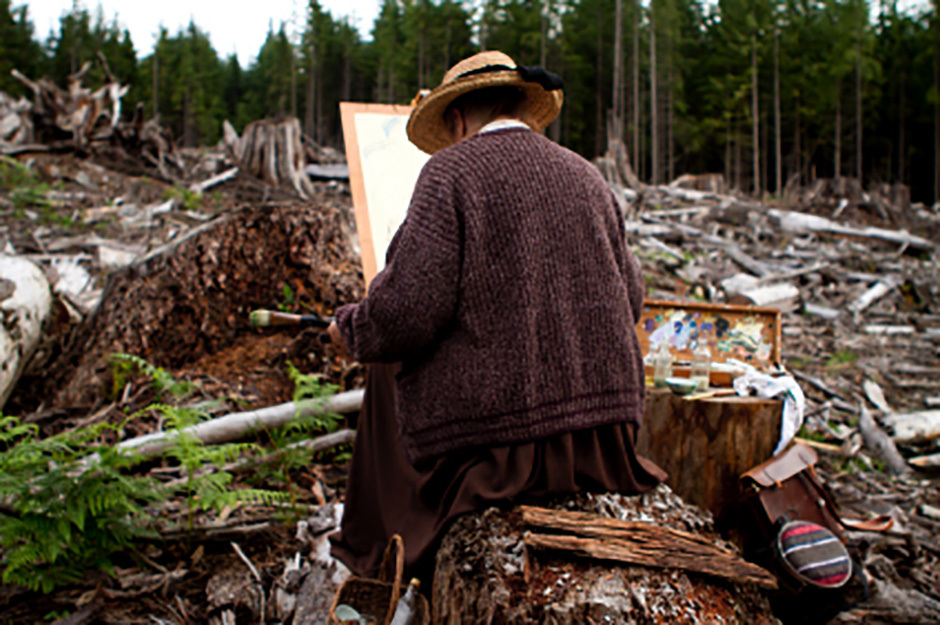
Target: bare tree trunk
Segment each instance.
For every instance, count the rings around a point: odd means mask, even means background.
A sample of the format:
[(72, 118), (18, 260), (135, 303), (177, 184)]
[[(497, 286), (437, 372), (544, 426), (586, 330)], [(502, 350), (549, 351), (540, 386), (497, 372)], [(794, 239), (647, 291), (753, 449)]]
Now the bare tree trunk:
[(315, 129), (315, 74), (316, 68), (315, 47), (311, 44), (309, 51), (310, 57), (307, 80), (307, 89), (305, 107), (304, 126), (307, 136), (312, 140), (316, 142), (317, 139)]
[(800, 98), (798, 93), (795, 98), (794, 148), (795, 160), (795, 170), (798, 176), (797, 182), (799, 186), (802, 182), (802, 164), (801, 141), (801, 133)]
[(155, 45), (153, 56), (153, 66), (152, 89), (152, 117), (157, 117), (159, 114), (158, 96), (159, 74), (158, 47)]
[(863, 181), (863, 120), (862, 116), (863, 112), (862, 97), (862, 67), (861, 56), (862, 52), (861, 41), (861, 27), (860, 25), (857, 40), (856, 79), (856, 175), (860, 188), (864, 188)]
[(779, 31), (775, 23), (774, 28), (774, 111), (775, 155), (775, 190), (778, 195), (782, 194), (783, 189), (782, 182), (782, 147), (781, 124), (780, 97), (779, 47)]
[(725, 147), (724, 166), (725, 164), (724, 173), (725, 179), (730, 182), (733, 182), (732, 173), (733, 173), (732, 164), (732, 123), (729, 117), (725, 133), (726, 138)]
[(615, 0), (614, 48), (612, 91), (612, 120), (613, 124), (612, 133), (618, 140), (623, 140), (623, 20), (623, 0)]
[(344, 75), (341, 96), (343, 101), (348, 101), (351, 99), (352, 77), (352, 71), (351, 60), (352, 52), (351, 48), (347, 44), (344, 57)]
[(633, 56), (632, 63), (633, 108), (632, 112), (633, 122), (633, 163), (637, 170), (638, 175), (642, 178), (640, 156), (640, 114), (641, 110), (640, 97), (639, 63), (640, 45), (640, 20), (641, 8), (639, 0), (634, 0)]
[(481, 52), (487, 51), (487, 24), (489, 0), (482, 0), (482, 11), (480, 25), (480, 48)]
[(295, 118), (297, 117), (297, 101), (296, 58), (295, 51), (292, 43), (290, 47), (291, 55), (290, 69), (291, 73), (290, 87), (291, 91), (290, 96), (291, 116)]
[(835, 117), (835, 136), (834, 173), (834, 178), (838, 180), (841, 176), (842, 169), (841, 156), (841, 126), (842, 122), (841, 99), (841, 89), (837, 87), (837, 91)]
[(651, 149), (651, 184), (655, 185), (660, 183), (659, 161), (658, 112), (657, 72), (656, 53), (656, 34), (653, 14), (651, 6), (649, 23), (650, 43), (650, 79)]
[(742, 187), (742, 161), (741, 138), (741, 131), (740, 127), (735, 127), (734, 132), (734, 142), (733, 146), (734, 150), (734, 184), (735, 188), (740, 190)]
[(321, 143), (326, 143), (326, 137), (324, 136), (323, 119), (323, 73), (318, 65), (316, 73), (317, 89), (317, 104), (316, 113), (317, 119), (316, 123), (317, 131), (317, 140)]
[(543, 68), (546, 67), (547, 61), (547, 35), (548, 13), (549, 9), (548, 0), (541, 0), (540, 5), (540, 64)]
[(418, 88), (422, 90), (425, 86), (425, 55), (424, 53), (425, 41), (423, 25), (419, 25), (418, 48), (418, 57), (417, 61), (418, 69)]
[(604, 141), (606, 137), (606, 133), (604, 129), (604, 106), (601, 75), (603, 75), (603, 66), (602, 62), (603, 58), (602, 22), (603, 18), (600, 6), (599, 4), (596, 16), (597, 22), (597, 48), (596, 71), (596, 95), (595, 93), (596, 107), (595, 146), (595, 156), (601, 155), (604, 150)]
[[(933, 30), (934, 38), (934, 94), (940, 94), (940, 0), (934, 0)], [(934, 106), (935, 138), (935, 164), (934, 187), (934, 195), (937, 200), (940, 200), (940, 98), (936, 98)]]
[(183, 145), (189, 147), (194, 147), (196, 143), (194, 139), (193, 134), (191, 115), (191, 94), (189, 88), (187, 88), (183, 99)]
[(758, 78), (757, 55), (757, 38), (755, 33), (752, 37), (752, 50), (751, 59), (752, 81), (752, 127), (753, 147), (752, 151), (753, 155), (753, 193), (759, 198), (762, 192), (760, 169), (760, 146), (759, 123)]
[(667, 161), (666, 165), (667, 173), (667, 181), (671, 181), (675, 179), (674, 170), (674, 115), (674, 68), (672, 42), (670, 42), (670, 46), (668, 59), (667, 82), (667, 101), (666, 120), (667, 124), (666, 131), (666, 144)]
[(903, 185), (905, 179), (906, 153), (906, 147), (905, 108), (906, 104), (905, 99), (905, 76), (903, 70), (899, 77), (898, 98), (899, 96), (898, 110), (899, 114), (898, 133), (898, 160), (897, 181)]

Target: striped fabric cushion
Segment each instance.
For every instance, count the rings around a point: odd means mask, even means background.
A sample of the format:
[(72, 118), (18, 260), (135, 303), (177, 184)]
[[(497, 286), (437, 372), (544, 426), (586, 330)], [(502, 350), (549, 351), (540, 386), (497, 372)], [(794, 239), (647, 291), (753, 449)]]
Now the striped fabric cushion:
[(800, 580), (824, 588), (836, 588), (846, 583), (851, 575), (851, 563), (847, 550), (840, 540), (829, 530), (819, 525), (803, 521), (791, 521), (782, 527), (778, 536), (777, 547), (783, 560)]

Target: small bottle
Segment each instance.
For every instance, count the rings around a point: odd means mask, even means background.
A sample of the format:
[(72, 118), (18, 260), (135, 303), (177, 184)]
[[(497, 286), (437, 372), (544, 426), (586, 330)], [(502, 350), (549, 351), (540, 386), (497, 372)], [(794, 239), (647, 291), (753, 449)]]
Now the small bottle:
[(654, 373), (653, 378), (654, 387), (662, 388), (666, 386), (665, 379), (673, 376), (673, 357), (666, 341), (662, 341), (653, 356)]
[(707, 345), (707, 339), (702, 335), (700, 335), (692, 354), (692, 361), (690, 375), (690, 379), (698, 383), (696, 389), (698, 391), (707, 391), (709, 386), (711, 359), (710, 352)]
[(415, 604), (417, 592), (420, 582), (417, 578), (412, 578), (406, 591), (399, 599), (391, 621), (389, 625), (408, 625), (412, 624), (415, 611)]

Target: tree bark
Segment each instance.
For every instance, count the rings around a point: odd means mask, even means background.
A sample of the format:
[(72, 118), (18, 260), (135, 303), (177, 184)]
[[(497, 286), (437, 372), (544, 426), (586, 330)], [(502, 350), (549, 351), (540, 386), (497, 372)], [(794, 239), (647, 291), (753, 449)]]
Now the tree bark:
[(305, 105), (305, 114), (304, 123), (306, 135), (315, 143), (318, 141), (315, 128), (315, 85), (316, 63), (316, 53), (314, 44), (312, 42), (309, 49), (309, 62), (307, 80), (307, 89)]
[(862, 44), (861, 40), (862, 34), (860, 24), (857, 38), (856, 81), (856, 177), (861, 188), (864, 188), (863, 179), (863, 133), (862, 72)]
[(658, 101), (657, 76), (656, 31), (653, 10), (651, 5), (649, 24), (650, 50), (650, 88), (651, 162), (651, 184), (656, 185), (660, 183), (659, 154)]
[(834, 173), (833, 177), (837, 180), (841, 178), (842, 168), (841, 156), (842, 148), (841, 144), (842, 134), (841, 130), (842, 124), (841, 97), (841, 88), (837, 82), (836, 91), (835, 111), (834, 158)]
[(755, 398), (718, 398), (690, 401), (660, 389), (648, 391), (643, 427), (638, 431), (637, 450), (669, 473), (668, 483), (672, 490), (688, 503), (711, 511), (720, 525), (734, 518), (735, 504), (740, 495), (739, 475), (771, 458), (780, 434), (780, 401)]
[(675, 179), (674, 172), (674, 166), (675, 162), (674, 153), (674, 49), (674, 43), (670, 38), (667, 59), (666, 122), (666, 161), (667, 181), (671, 181)]
[(641, 109), (640, 100), (639, 56), (640, 50), (640, 19), (641, 11), (640, 0), (635, 0), (633, 7), (634, 14), (632, 71), (632, 91), (633, 95), (632, 108), (633, 130), (633, 165), (637, 170), (638, 175), (642, 176), (640, 157), (640, 113)]
[(151, 117), (157, 117), (159, 114), (158, 95), (159, 73), (158, 46), (155, 46), (153, 56), (153, 60), (152, 95), (152, 112)]
[(613, 136), (619, 140), (623, 140), (623, 94), (623, 0), (615, 0), (614, 53), (612, 79), (612, 104)]
[[(766, 570), (745, 560), (731, 550), (720, 547), (696, 534), (641, 521), (625, 521), (588, 513), (549, 509), (531, 506), (521, 506), (524, 524), (537, 528), (524, 535), (526, 546), (573, 551), (591, 558), (635, 564), (656, 568), (673, 568), (709, 575), (739, 583), (752, 583), (769, 588), (777, 588), (776, 578)], [(550, 534), (537, 533), (537, 530), (549, 530)], [(558, 531), (573, 535), (559, 535)]]
[[(438, 553), (433, 587), (432, 622), (449, 625), (500, 623), (504, 625), (569, 625), (589, 623), (637, 624), (658, 622), (675, 624), (710, 623), (768, 625), (774, 622), (769, 605), (755, 584), (739, 584), (685, 571), (572, 557), (564, 552), (526, 547), (526, 525), (519, 510), (490, 509), (458, 518), (444, 538)], [(691, 533), (702, 548), (730, 548), (714, 534), (710, 521), (701, 511), (680, 501), (667, 487), (661, 487), (640, 497), (611, 494), (576, 495), (538, 503), (562, 510), (575, 510), (631, 521), (646, 521), (659, 527), (654, 531)]]
[(760, 166), (759, 106), (758, 93), (757, 39), (756, 32), (752, 37), (751, 71), (752, 75), (752, 102), (751, 111), (752, 115), (753, 165), (753, 191), (755, 196), (759, 198), (762, 192)]
[(597, 39), (596, 78), (595, 82), (596, 86), (595, 98), (596, 108), (595, 147), (595, 156), (600, 156), (603, 152), (603, 144), (606, 134), (604, 131), (604, 103), (601, 77), (603, 74), (603, 50), (602, 27), (603, 18), (601, 10), (601, 5), (599, 3), (596, 15)]
[(782, 145), (781, 122), (780, 83), (779, 58), (779, 30), (775, 22), (774, 27), (774, 120), (775, 150), (775, 191), (779, 197), (783, 191), (782, 172)]
[(938, 96), (934, 104), (935, 148), (934, 197), (940, 202), (940, 0), (934, 0), (933, 26), (934, 46), (934, 91)]
[(16, 256), (0, 255), (0, 310), (3, 322), (0, 326), (0, 409), (2, 409), (40, 342), (43, 332), (43, 327), (52, 309), (52, 292), (48, 281), (42, 269), (30, 261)]

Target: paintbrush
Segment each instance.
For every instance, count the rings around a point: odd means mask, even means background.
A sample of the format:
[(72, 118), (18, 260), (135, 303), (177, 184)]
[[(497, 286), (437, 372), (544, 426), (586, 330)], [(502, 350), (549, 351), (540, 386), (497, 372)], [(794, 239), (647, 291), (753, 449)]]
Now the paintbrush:
[(292, 314), (262, 309), (251, 311), (249, 319), (251, 326), (259, 328), (277, 326), (297, 325), (324, 328), (328, 327), (333, 320), (333, 317), (322, 317), (312, 314)]

